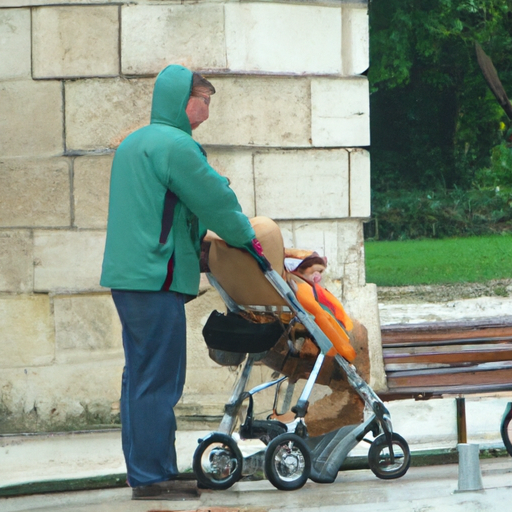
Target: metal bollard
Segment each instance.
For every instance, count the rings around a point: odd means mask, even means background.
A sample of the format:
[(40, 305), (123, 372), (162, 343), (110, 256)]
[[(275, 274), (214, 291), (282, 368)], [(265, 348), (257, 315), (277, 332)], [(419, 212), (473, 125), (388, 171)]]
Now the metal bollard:
[(478, 491), (483, 489), (482, 479), (479, 458), (479, 444), (458, 443), (457, 448), (459, 455), (459, 471), (458, 490), (459, 492), (468, 491)]

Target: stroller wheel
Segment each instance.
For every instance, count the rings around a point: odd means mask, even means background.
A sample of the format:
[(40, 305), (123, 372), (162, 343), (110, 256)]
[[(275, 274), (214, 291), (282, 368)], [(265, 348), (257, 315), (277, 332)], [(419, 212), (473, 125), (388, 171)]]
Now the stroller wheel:
[(243, 457), (238, 446), (233, 438), (223, 433), (213, 433), (202, 439), (193, 456), (193, 469), (198, 481), (207, 488), (218, 490), (224, 490), (229, 488), (241, 478), (243, 466)]
[(504, 443), (506, 449), (509, 455), (512, 456), (512, 403), (508, 403), (505, 410), (502, 421), (500, 430), (502, 439)]
[(370, 468), (377, 477), (383, 479), (394, 479), (402, 477), (406, 473), (410, 466), (411, 460), (409, 447), (406, 441), (399, 435), (393, 432), (392, 435), (392, 442), (394, 461), (391, 461), (390, 449), (385, 434), (382, 434), (374, 440), (369, 449), (368, 458)]
[(301, 488), (306, 482), (310, 474), (311, 468), (311, 458), (310, 451), (305, 441), (300, 437), (294, 434), (289, 433), (285, 433), (278, 436), (271, 441), (268, 446), (265, 455), (265, 472), (268, 479), (278, 490), (293, 490)]

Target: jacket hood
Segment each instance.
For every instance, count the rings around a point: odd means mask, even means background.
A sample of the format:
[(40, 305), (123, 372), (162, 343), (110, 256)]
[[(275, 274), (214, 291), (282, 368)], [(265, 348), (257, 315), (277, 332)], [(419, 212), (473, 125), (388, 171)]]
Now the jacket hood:
[(176, 65), (170, 65), (162, 70), (157, 77), (154, 87), (153, 94), (151, 116), (151, 123), (157, 123), (166, 124), (175, 127), (184, 131), (190, 135), (192, 132), (189, 120), (185, 110), (190, 96), (192, 85), (192, 72), (188, 69), (182, 66)]

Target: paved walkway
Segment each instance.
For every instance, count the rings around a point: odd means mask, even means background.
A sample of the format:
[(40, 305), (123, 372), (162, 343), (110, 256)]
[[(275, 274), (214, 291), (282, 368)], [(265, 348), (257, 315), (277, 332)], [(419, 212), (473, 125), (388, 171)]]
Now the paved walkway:
[[(98, 478), (126, 473), (121, 447), (120, 430), (98, 432), (16, 436), (0, 436), (0, 497), (4, 487), (33, 483)], [(457, 440), (455, 399), (451, 398), (440, 400), (419, 401), (409, 400), (390, 402), (389, 406), (394, 430), (408, 441), (412, 452), (455, 449)], [(506, 394), (487, 397), (467, 397), (466, 404), (468, 443), (480, 444), (480, 448), (503, 448), (499, 430), (500, 421), (507, 402), (512, 399)], [(197, 440), (207, 433), (202, 431), (177, 431), (178, 462), (180, 471), (190, 470), (194, 451), (197, 446)], [(353, 450), (352, 454), (366, 456), (369, 447), (363, 443)]]
[(508, 458), (481, 460), (483, 491), (457, 492), (459, 487), (458, 466), (454, 464), (438, 466), (412, 467), (405, 476), (397, 480), (379, 480), (368, 470), (360, 470), (341, 472), (334, 484), (322, 485), (309, 482), (300, 490), (289, 492), (277, 491), (268, 481), (250, 482), (240, 482), (227, 491), (204, 491), (198, 499), (183, 501), (131, 501), (130, 489), (124, 488), (67, 493), (59, 493), (0, 499), (0, 511), (5, 512), (141, 512), (172, 511), (231, 512), (381, 512), (478, 512), (507, 510), (512, 500), (512, 459)]

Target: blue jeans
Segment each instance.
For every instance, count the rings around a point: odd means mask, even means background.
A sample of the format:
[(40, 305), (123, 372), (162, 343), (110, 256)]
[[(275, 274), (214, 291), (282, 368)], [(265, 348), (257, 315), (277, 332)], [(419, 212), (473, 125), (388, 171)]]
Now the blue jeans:
[(167, 291), (147, 292), (112, 290), (112, 296), (122, 324), (125, 364), (122, 381), (121, 406), (122, 440), (123, 450), (127, 467), (128, 481), (132, 487), (154, 483), (171, 479), (178, 473), (175, 446), (176, 421), (173, 409), (181, 397), (185, 380), (186, 364), (186, 324), (184, 302), (182, 294)]

